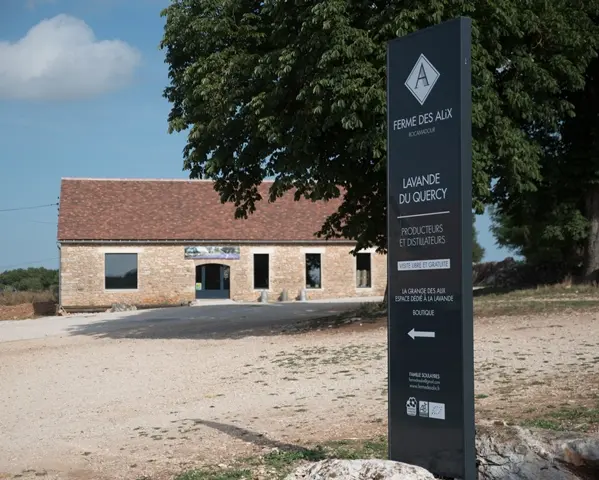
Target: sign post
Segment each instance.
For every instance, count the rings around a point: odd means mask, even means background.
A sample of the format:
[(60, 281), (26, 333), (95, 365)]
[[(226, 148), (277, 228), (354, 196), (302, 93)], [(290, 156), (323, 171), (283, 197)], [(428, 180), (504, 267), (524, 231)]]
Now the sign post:
[(389, 440), (389, 459), (422, 466), (438, 476), (471, 480), (476, 478), (474, 406), (472, 275), (471, 45), (471, 20), (460, 17), (389, 42), (387, 53), (388, 166), (388, 260)]

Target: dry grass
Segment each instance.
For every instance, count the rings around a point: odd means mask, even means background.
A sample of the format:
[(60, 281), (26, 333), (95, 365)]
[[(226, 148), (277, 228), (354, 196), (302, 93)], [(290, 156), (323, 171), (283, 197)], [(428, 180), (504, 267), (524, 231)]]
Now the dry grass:
[(17, 305), (38, 303), (55, 302), (57, 300), (53, 292), (48, 290), (49, 291), (29, 292), (0, 292), (0, 306), (13, 306)]
[(256, 479), (270, 479), (275, 480), (282, 479), (301, 464), (305, 462), (314, 462), (327, 459), (387, 459), (387, 437), (378, 437), (371, 440), (351, 440), (326, 442), (311, 448), (276, 449), (263, 455), (238, 459), (232, 462), (232, 465), (223, 465), (191, 470), (177, 476), (174, 480), (233, 480)]
[(525, 289), (506, 292), (495, 292), (483, 289), (475, 292), (474, 306), (475, 316), (480, 317), (487, 317), (521, 315), (559, 313), (566, 313), (570, 311), (595, 309), (599, 307), (599, 288), (595, 285), (573, 285), (569, 283), (541, 287), (530, 289)]
[[(529, 315), (564, 314), (594, 310), (599, 309), (599, 286), (593, 285), (573, 285), (569, 283), (510, 291), (499, 291), (491, 289), (482, 289), (474, 291), (474, 317), (480, 319), (484, 318), (525, 316)], [(383, 326), (387, 321), (387, 304), (377, 302), (369, 302), (361, 305), (355, 309), (339, 314), (302, 321), (281, 327), (282, 333), (293, 334), (340, 328), (346, 330), (359, 326), (360, 331)]]
[[(504, 291), (490, 289), (482, 289), (474, 291), (474, 312), (476, 317), (487, 317), (555, 313), (562, 313), (566, 314), (570, 311), (579, 311), (599, 308), (599, 285), (576, 285), (569, 282), (555, 285), (539, 286), (535, 288)], [(336, 323), (343, 325), (348, 317), (357, 317), (361, 320), (386, 316), (386, 305), (382, 303), (367, 303), (360, 306), (357, 310), (346, 313), (336, 318)]]
[(576, 297), (599, 298), (599, 285), (595, 284), (575, 284), (569, 281), (562, 282), (564, 283), (550, 285), (540, 285), (534, 288), (519, 289), (513, 290), (503, 294), (512, 297)]

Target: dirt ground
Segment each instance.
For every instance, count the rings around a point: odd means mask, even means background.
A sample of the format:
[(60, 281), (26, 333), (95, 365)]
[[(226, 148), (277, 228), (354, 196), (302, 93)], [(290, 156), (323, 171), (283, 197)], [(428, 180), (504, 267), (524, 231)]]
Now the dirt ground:
[[(233, 456), (260, 452), (284, 445), (307, 445), (326, 440), (373, 437), (386, 432), (387, 397), (386, 386), (386, 330), (383, 323), (294, 335), (280, 335), (228, 340), (97, 339), (83, 336), (0, 343), (0, 478), (90, 479), (166, 479), (178, 472), (199, 464), (225, 462)], [(599, 312), (564, 313), (477, 319), (475, 332), (477, 421), (505, 420), (510, 421), (533, 420), (545, 412), (569, 406), (594, 406), (599, 399)]]
[(0, 305), (0, 321), (29, 319), (41, 316), (47, 316), (54, 315), (56, 310), (55, 303), (50, 301), (48, 302), (25, 303), (14, 305)]
[(32, 303), (24, 304), (6, 306), (0, 306), (0, 321), (5, 320), (16, 320), (32, 318), (35, 316), (35, 311)]

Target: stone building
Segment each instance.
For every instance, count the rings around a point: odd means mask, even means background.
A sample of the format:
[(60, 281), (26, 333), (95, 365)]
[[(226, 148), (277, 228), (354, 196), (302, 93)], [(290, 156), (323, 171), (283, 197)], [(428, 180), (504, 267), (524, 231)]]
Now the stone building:
[[(197, 299), (224, 298), (241, 301), (258, 301), (263, 291), (267, 292), (269, 301), (278, 301), (286, 291), (288, 300), (296, 300), (304, 288), (308, 300), (315, 299), (383, 295), (386, 283), (386, 256), (367, 250), (352, 256), (354, 242), (340, 239), (326, 241), (315, 236), (326, 218), (338, 208), (339, 202), (295, 201), (291, 192), (271, 204), (262, 199), (257, 205), (257, 210), (246, 219), (234, 219), (234, 205), (221, 203), (211, 181), (195, 180), (81, 179), (64, 178), (61, 183), (58, 237), (60, 252), (60, 304), (65, 309), (104, 307), (120, 302), (142, 306), (190, 303)], [(269, 185), (266, 181), (259, 188), (264, 199)]]

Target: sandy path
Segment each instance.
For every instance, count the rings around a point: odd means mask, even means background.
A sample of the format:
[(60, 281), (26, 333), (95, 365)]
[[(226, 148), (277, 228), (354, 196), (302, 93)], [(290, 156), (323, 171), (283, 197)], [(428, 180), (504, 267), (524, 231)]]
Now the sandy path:
[[(334, 438), (367, 437), (386, 432), (386, 330), (381, 328), (358, 333), (329, 332), (298, 336), (253, 337), (240, 340), (117, 340), (77, 337), (9, 342), (0, 345), (0, 477), (38, 478), (45, 471), (47, 479), (137, 479), (147, 474), (159, 479), (193, 464), (224, 460), (232, 454), (242, 454), (273, 448), (278, 442), (294, 444)], [(592, 399), (599, 386), (599, 322), (594, 314), (520, 318), (510, 317), (476, 322), (477, 392), (488, 397), (478, 400), (480, 419), (506, 418), (523, 412), (523, 405), (543, 406), (549, 397), (553, 403)], [(558, 386), (549, 379), (560, 378)]]
[(522, 418), (533, 417), (549, 408), (572, 405), (599, 406), (599, 313), (572, 312), (567, 314), (520, 317), (501, 317), (477, 321), (475, 342), (476, 394), (489, 397), (477, 399), (477, 413), (480, 418)]

